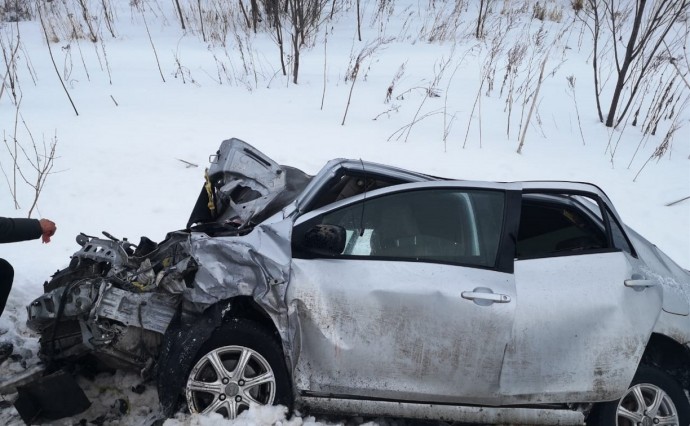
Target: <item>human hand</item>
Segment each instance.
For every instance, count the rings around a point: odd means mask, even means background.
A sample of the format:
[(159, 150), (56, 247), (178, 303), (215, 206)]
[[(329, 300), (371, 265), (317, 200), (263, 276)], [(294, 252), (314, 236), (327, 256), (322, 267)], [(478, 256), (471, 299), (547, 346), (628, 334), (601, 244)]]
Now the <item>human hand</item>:
[(43, 243), (49, 243), (51, 238), (56, 231), (56, 227), (55, 223), (50, 220), (46, 219), (40, 219), (39, 221), (42, 230), (42, 234), (41, 238)]

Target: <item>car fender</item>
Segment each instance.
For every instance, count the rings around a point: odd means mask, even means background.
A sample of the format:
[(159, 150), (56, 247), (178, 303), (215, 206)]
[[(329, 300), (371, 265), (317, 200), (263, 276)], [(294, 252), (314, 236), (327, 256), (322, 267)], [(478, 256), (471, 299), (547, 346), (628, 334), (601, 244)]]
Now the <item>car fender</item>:
[(290, 277), (291, 257), (290, 239), (292, 232), (293, 218), (284, 218), (280, 212), (256, 226), (249, 234), (238, 236), (222, 236), (210, 237), (202, 233), (192, 233), (190, 237), (190, 251), (198, 266), (192, 287), (184, 291), (184, 306), (188, 311), (200, 313), (220, 302), (238, 297), (250, 297), (253, 301), (270, 319), (280, 336), (287, 360), (288, 367), (293, 365), (295, 330), (291, 330), (285, 296)]
[(690, 313), (690, 305), (687, 300), (681, 292), (673, 288), (664, 285), (663, 290), (663, 305), (662, 309), (667, 313), (683, 316), (688, 316)]

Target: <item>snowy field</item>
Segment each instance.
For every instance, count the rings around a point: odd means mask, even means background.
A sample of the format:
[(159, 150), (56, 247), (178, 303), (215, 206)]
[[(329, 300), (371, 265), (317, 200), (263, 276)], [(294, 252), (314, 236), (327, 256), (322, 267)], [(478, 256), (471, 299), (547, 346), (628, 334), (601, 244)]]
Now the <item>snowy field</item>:
[[(158, 242), (171, 230), (184, 228), (203, 181), (204, 168), (222, 140), (237, 136), (278, 161), (315, 175), (327, 160), (340, 157), (370, 160), (435, 175), (460, 179), (502, 181), (529, 180), (587, 181), (597, 184), (610, 196), (622, 219), (684, 267), (690, 269), (690, 199), (667, 206), (690, 195), (690, 111), (680, 101), (672, 120), (662, 120), (655, 135), (644, 135), (631, 119), (614, 130), (600, 123), (596, 112), (591, 62), (592, 38), (566, 0), (545, 2), (555, 19), (535, 20), (532, 2), (496, 2), (487, 19), (484, 38), (476, 39), (476, 2), (453, 14), (451, 2), (361, 1), (361, 42), (358, 38), (355, 2), (338, 2), (333, 18), (326, 18), (301, 49), (297, 84), (293, 83), (289, 27), (284, 32), (288, 76), (282, 74), (278, 46), (270, 33), (247, 31), (237, 10), (226, 35), (218, 23), (200, 28), (196, 1), (183, 1), (187, 27), (183, 31), (173, 1), (111, 1), (112, 35), (99, 1), (93, 1), (92, 27), (98, 41), (89, 41), (89, 28), (72, 1), (54, 1), (42, 12), (51, 43), (49, 51), (40, 20), (0, 23), (0, 39), (4, 51), (16, 49), (14, 96), (7, 83), (0, 100), (0, 129), (5, 144), (0, 146), (0, 216), (27, 217), (36, 193), (14, 170), (12, 156), (15, 138), (35, 164), (34, 143), (40, 152), (55, 144), (53, 164), (31, 217), (55, 220), (58, 230), (50, 245), (37, 241), (0, 245), (0, 256), (14, 265), (15, 284), (0, 323), (0, 339), (14, 342), (16, 358), (0, 365), (3, 379), (37, 363), (38, 339), (25, 328), (25, 306), (42, 293), (42, 285), (78, 248), (73, 238), (80, 232), (97, 236), (103, 231), (135, 241), (143, 234)], [(136, 375), (120, 373), (81, 382), (93, 405), (87, 412), (55, 424), (68, 424), (100, 418), (107, 424), (151, 424), (159, 418), (155, 387), (149, 383), (141, 396), (131, 389), (141, 381)], [(328, 420), (297, 416), (287, 421), (281, 409), (268, 407), (231, 423), (295, 425), (361, 423), (366, 419)], [(200, 425), (220, 423), (219, 418), (181, 415), (165, 425)], [(15, 410), (5, 403), (0, 410), (0, 424), (22, 424)], [(32, 184), (38, 175), (20, 149), (17, 164)], [(660, 158), (654, 156), (673, 123), (679, 126)], [(507, 73), (508, 57), (524, 46), (523, 60)], [(210, 17), (218, 1), (201, 1)], [(601, 96), (606, 104), (612, 90), (610, 81)], [(125, 415), (114, 401), (127, 401)], [(525, 126), (524, 146), (516, 153)], [(7, 62), (1, 62), (0, 75), (6, 74)], [(527, 118), (535, 95), (535, 111)], [(379, 419), (378, 423), (403, 424)]]

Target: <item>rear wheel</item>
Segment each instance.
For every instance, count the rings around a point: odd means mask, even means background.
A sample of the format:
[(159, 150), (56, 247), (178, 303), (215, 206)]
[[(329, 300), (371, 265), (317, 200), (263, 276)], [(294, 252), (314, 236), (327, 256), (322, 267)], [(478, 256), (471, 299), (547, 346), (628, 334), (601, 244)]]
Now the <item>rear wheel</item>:
[(282, 350), (275, 335), (253, 321), (239, 319), (228, 322), (219, 328), (199, 352), (197, 360), (188, 375), (185, 390), (186, 399), (189, 411), (193, 413), (206, 413), (215, 412), (232, 419), (253, 405), (286, 405), (290, 409), (292, 402), (292, 393)]
[(682, 387), (667, 373), (657, 367), (642, 365), (638, 370), (629, 389), (621, 399), (598, 405), (588, 420), (587, 424), (603, 426), (651, 426), (658, 425), (687, 426), (690, 421), (690, 403)]

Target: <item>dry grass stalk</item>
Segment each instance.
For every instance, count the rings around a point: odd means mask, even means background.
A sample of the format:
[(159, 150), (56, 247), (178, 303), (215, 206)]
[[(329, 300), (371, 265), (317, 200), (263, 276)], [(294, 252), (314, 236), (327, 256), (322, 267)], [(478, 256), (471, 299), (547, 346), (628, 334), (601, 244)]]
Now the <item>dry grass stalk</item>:
[(78, 116), (79, 114), (73, 101), (69, 93), (59, 72), (53, 55), (50, 41), (45, 23), (41, 9), (43, 8), (39, 5), (37, 8), (41, 24), (47, 45), (50, 57), (56, 73), (64, 91), (65, 92), (76, 115)]
[(531, 105), (526, 120), (525, 124), (522, 130), (522, 134), (518, 148), (516, 152), (521, 155), (524, 144), (531, 117), (535, 109), (536, 105), (538, 101), (539, 92), (543, 82), (543, 78), (545, 66), (548, 59), (548, 53), (542, 62), (540, 69), (540, 73), (537, 81), (537, 85), (533, 96)]
[(353, 90), (363, 63), (366, 59), (370, 57), (382, 46), (389, 41), (379, 38), (362, 48), (356, 58), (351, 58), (350, 66), (346, 75), (345, 82), (350, 81), (351, 83), (347, 101), (341, 125), (345, 124), (351, 101)]
[(570, 94), (574, 102), (578, 122), (578, 126), (582, 141), (583, 145), (586, 145), (585, 140), (581, 123), (581, 119), (576, 95), (575, 86), (576, 81), (575, 76), (571, 75), (566, 78)]

